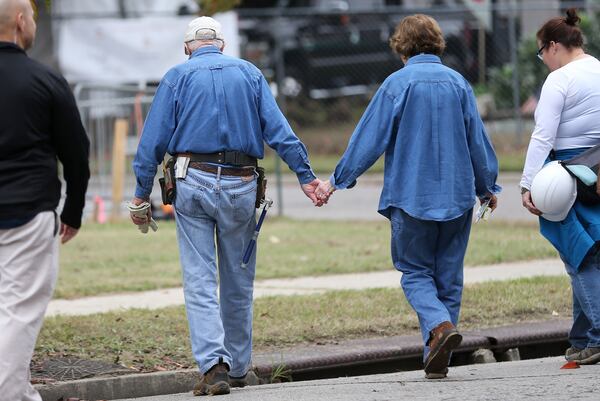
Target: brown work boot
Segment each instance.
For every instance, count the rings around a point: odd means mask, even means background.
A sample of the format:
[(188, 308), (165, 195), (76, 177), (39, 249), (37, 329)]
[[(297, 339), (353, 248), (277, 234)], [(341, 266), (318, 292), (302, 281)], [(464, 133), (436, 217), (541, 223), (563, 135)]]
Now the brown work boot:
[(582, 358), (580, 354), (584, 350), (579, 348), (572, 346), (565, 351), (565, 359), (568, 361), (578, 361)]
[(583, 365), (591, 365), (600, 362), (600, 347), (587, 347), (579, 353), (579, 359), (575, 360), (578, 364)]
[(250, 370), (242, 377), (235, 377), (229, 376), (229, 383), (231, 387), (241, 387), (259, 385), (261, 381), (254, 371)]
[(461, 344), (462, 337), (451, 322), (446, 321), (434, 328), (431, 332), (429, 343), (430, 351), (425, 362), (424, 370), (427, 378), (436, 379), (446, 377), (449, 360), (451, 352)]
[(222, 395), (230, 393), (230, 388), (228, 380), (228, 370), (227, 365), (223, 363), (219, 363), (211, 368), (202, 378), (198, 384), (194, 387), (193, 392), (194, 396), (209, 395)]

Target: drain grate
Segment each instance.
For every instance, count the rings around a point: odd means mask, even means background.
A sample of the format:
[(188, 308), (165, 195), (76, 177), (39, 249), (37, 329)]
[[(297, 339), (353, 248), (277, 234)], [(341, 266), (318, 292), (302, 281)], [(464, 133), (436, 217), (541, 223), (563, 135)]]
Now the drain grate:
[(54, 380), (61, 381), (76, 380), (100, 375), (115, 374), (133, 373), (133, 371), (120, 365), (112, 364), (99, 361), (88, 360), (72, 358), (61, 358), (57, 359), (51, 359), (46, 361), (37, 369), (32, 369), (32, 377), (39, 377), (50, 378)]

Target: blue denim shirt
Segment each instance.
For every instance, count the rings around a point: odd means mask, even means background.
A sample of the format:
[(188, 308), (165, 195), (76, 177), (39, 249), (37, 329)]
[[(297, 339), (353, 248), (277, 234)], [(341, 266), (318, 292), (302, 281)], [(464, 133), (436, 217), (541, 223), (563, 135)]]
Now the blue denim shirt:
[(355, 185), (356, 179), (364, 172), (385, 152), (384, 183), (378, 210), (383, 215), (390, 218), (390, 207), (400, 208), (413, 217), (425, 220), (445, 221), (457, 218), (473, 207), (477, 196), (482, 197), (489, 193), (498, 193), (502, 189), (495, 184), (498, 173), (497, 159), (478, 112), (474, 95), (468, 82), (458, 73), (442, 64), (438, 56), (427, 54), (421, 54), (410, 58), (405, 67), (389, 76), (374, 96), (351, 137), (347, 148), (330, 179), (336, 189), (350, 188)]
[(315, 179), (309, 163), (306, 148), (294, 133), (278, 107), (267, 83), (260, 71), (252, 64), (243, 60), (223, 55), (216, 47), (208, 46), (196, 50), (189, 60), (169, 70), (160, 82), (146, 121), (133, 165), (137, 180), (135, 197), (147, 199), (151, 192), (157, 167), (163, 160), (165, 153), (214, 153), (222, 151), (239, 151), (260, 159), (264, 157), (264, 141), (273, 148), (296, 174), (301, 184), (307, 183)]

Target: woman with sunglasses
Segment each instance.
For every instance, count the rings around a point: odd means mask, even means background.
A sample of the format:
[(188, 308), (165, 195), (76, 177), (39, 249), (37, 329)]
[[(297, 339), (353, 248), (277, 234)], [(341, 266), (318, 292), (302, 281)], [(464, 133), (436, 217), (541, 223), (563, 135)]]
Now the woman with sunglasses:
[(562, 221), (549, 221), (534, 205), (529, 191), (534, 177), (548, 161), (569, 159), (600, 143), (600, 61), (584, 52), (583, 45), (583, 36), (578, 24), (580, 20), (575, 9), (569, 9), (564, 17), (551, 18), (537, 31), (538, 56), (551, 72), (544, 83), (538, 105), (535, 112), (535, 128), (531, 137), (521, 183), (523, 205), (533, 214), (540, 216), (540, 231), (558, 251), (571, 279), (573, 298), (573, 325), (569, 334), (570, 347), (565, 352), (566, 359), (581, 364), (594, 364), (600, 361), (600, 274), (600, 246), (595, 246), (600, 239), (600, 205), (588, 206), (576, 201)]

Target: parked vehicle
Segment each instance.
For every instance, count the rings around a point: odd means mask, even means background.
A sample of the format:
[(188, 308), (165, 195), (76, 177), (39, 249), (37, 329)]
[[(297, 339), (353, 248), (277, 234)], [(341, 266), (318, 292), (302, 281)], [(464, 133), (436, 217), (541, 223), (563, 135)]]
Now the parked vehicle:
[[(400, 59), (389, 48), (389, 38), (402, 17), (412, 13), (414, 9), (399, 7), (408, 2), (400, 0), (271, 0), (263, 1), (244, 1), (238, 10), (240, 33), (242, 37), (242, 56), (256, 64), (271, 81), (276, 81), (277, 53), (277, 40), (281, 47), (284, 75), (281, 91), (288, 96), (304, 95), (316, 99), (368, 93), (388, 76), (402, 66)], [(445, 63), (467, 76), (474, 75), (472, 69), (476, 66), (474, 57), (464, 37), (464, 14), (445, 21), (445, 30), (449, 46), (444, 57)]]

